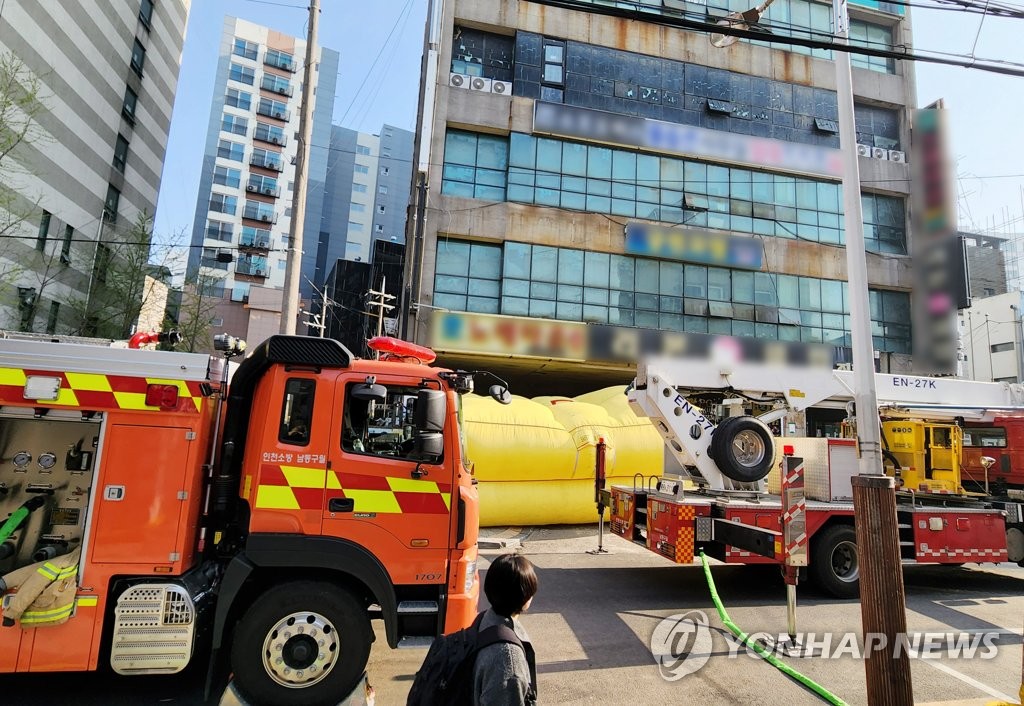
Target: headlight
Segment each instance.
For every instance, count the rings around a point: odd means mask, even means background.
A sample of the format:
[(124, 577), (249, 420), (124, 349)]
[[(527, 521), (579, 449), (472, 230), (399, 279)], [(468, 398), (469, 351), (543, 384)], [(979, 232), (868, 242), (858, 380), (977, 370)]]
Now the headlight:
[(477, 560), (475, 559), (466, 564), (466, 571), (464, 579), (464, 593), (468, 594), (470, 593), (476, 578)]

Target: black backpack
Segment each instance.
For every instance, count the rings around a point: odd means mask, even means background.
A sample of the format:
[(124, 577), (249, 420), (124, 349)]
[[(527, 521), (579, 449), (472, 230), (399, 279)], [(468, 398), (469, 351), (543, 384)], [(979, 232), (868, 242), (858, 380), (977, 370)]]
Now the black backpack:
[(407, 700), (407, 706), (473, 706), (473, 679), (476, 656), (480, 650), (492, 644), (505, 643), (517, 645), (523, 650), (530, 668), (530, 685), (528, 701), (536, 702), (536, 677), (535, 662), (532, 646), (523, 644), (513, 630), (503, 624), (494, 626), (481, 631), (480, 626), (484, 613), (480, 613), (471, 626), (451, 634), (439, 637), (434, 640), (415, 678)]

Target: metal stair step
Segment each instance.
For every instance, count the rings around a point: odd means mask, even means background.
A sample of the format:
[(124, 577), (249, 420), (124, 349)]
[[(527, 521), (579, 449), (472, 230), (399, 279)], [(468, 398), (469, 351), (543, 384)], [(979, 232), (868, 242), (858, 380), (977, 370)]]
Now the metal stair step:
[(434, 638), (429, 636), (404, 636), (401, 637), (397, 646), (399, 649), (414, 648), (420, 648), (429, 647), (432, 643)]
[(397, 611), (400, 614), (436, 614), (438, 611), (438, 604), (434, 601), (403, 601), (398, 604)]

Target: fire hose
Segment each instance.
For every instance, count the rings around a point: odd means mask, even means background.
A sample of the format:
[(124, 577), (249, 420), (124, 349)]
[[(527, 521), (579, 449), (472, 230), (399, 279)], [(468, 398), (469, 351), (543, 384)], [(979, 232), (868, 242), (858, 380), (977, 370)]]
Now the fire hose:
[(827, 702), (836, 706), (847, 706), (846, 702), (806, 676), (800, 673), (776, 657), (766, 648), (751, 638), (751, 636), (741, 630), (731, 619), (725, 609), (718, 594), (711, 572), (707, 557), (701, 551), (700, 556), (710, 594), (721, 621), (736, 637), (742, 645), (754, 650), (758, 655), (781, 672), (810, 690)]

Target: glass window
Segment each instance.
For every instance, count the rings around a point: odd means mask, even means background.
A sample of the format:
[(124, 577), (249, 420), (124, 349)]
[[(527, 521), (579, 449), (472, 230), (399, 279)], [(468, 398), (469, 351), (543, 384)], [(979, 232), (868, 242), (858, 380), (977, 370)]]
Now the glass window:
[(553, 282), (557, 281), (557, 258), (558, 252), (556, 248), (545, 246), (536, 245), (532, 248), (531, 271), (531, 276), (533, 280), (538, 281)]
[(145, 61), (146, 49), (137, 38), (134, 42), (130, 62), (130, 66), (133, 72), (141, 77)]
[(254, 85), (255, 81), (255, 71), (250, 67), (243, 66), (232, 62), (229, 71), (229, 79), (238, 82), (250, 85)]
[(142, 0), (139, 13), (139, 19), (147, 30), (148, 32), (152, 25), (152, 19), (154, 7), (153, 0)]
[(309, 445), (312, 423), (316, 381), (311, 379), (293, 378), (286, 381), (279, 431), (279, 441), (290, 445), (305, 446)]
[(244, 110), (250, 110), (252, 96), (250, 93), (233, 88), (227, 88), (225, 96), (225, 104), (234, 107)]
[(125, 171), (129, 147), (129, 142), (123, 135), (119, 134), (117, 138), (113, 160), (113, 165), (115, 169), (123, 174)]
[(233, 54), (247, 59), (254, 60), (257, 58), (258, 50), (258, 44), (237, 37), (234, 39)]
[(130, 87), (126, 87), (125, 95), (123, 100), (122, 113), (129, 123), (135, 125), (138, 96)]
[(414, 460), (414, 420), (418, 388), (387, 385), (388, 394), (385, 402), (372, 402), (358, 399), (352, 395), (355, 384), (346, 385), (341, 444), (344, 452)]

